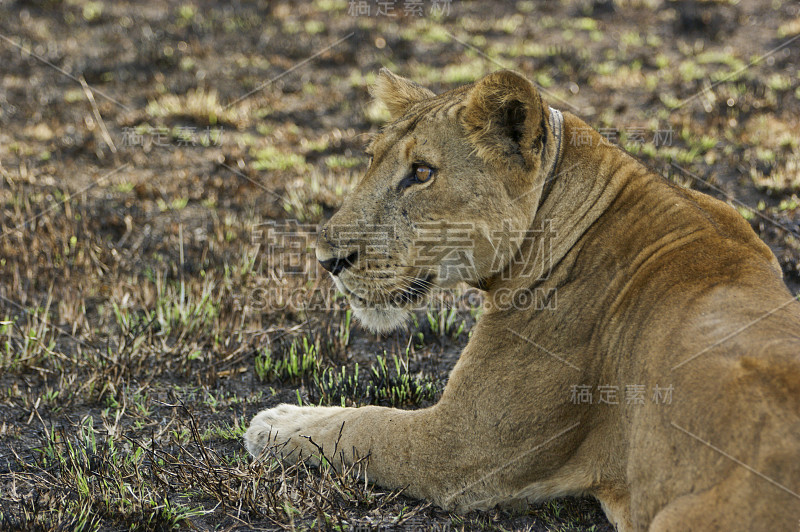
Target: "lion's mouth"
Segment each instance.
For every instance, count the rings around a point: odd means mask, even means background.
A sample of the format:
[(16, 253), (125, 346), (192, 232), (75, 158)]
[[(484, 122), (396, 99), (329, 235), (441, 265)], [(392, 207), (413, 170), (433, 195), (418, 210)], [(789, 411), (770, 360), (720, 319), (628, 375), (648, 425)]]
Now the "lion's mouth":
[(413, 278), (404, 289), (381, 294), (370, 293), (368, 296), (357, 289), (352, 289), (339, 279), (336, 279), (340, 289), (349, 299), (355, 300), (362, 305), (369, 307), (381, 306), (406, 307), (422, 303), (424, 299), (430, 291), (433, 285), (433, 276), (429, 275), (423, 278)]
[(422, 279), (418, 278), (414, 278), (405, 290), (393, 292), (390, 299), (390, 303), (398, 307), (421, 303), (432, 287), (432, 276), (429, 275)]

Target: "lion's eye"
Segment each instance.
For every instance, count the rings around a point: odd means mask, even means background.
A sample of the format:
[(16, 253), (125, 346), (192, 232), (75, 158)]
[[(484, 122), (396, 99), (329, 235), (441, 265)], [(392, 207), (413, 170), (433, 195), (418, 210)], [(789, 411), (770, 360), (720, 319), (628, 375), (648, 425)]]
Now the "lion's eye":
[(434, 171), (431, 167), (423, 165), (416, 166), (414, 171), (414, 175), (417, 181), (423, 183), (428, 181), (433, 177)]
[(436, 173), (436, 170), (426, 164), (420, 163), (416, 163), (412, 165), (410, 174), (408, 174), (398, 183), (397, 190), (400, 191), (416, 184), (426, 183), (432, 179)]

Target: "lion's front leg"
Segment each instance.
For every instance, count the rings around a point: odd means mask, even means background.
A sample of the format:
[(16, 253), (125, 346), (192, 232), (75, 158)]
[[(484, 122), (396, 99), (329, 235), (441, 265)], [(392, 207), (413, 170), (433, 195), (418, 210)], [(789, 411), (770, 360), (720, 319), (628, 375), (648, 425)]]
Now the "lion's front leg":
[[(335, 466), (349, 464), (369, 455), (366, 465), (366, 472), (371, 481), (389, 489), (404, 488), (406, 493), (413, 497), (428, 499), (445, 508), (471, 509), (472, 505), (464, 503), (464, 496), (474, 501), (476, 493), (472, 490), (462, 490), (465, 477), (474, 471), (474, 465), (467, 467), (474, 460), (491, 465), (486, 455), (464, 447), (471, 444), (469, 436), (448, 426), (447, 417), (436, 411), (436, 407), (411, 411), (372, 406), (356, 408), (326, 407), (302, 407), (285, 404), (259, 413), (254, 418), (244, 437), (247, 450), (256, 457), (262, 455), (267, 447), (274, 446), (288, 460), (310, 458), (316, 464), (321, 453)], [(485, 491), (479, 498), (484, 499)]]
[(370, 454), (368, 473), (373, 480), (385, 486), (403, 486), (407, 476), (398, 473), (398, 460), (403, 456), (405, 468), (417, 469), (421, 461), (428, 461), (423, 456), (432, 452), (419, 429), (431, 418), (429, 410), (408, 411), (374, 406), (356, 408), (330, 407), (304, 407), (288, 404), (283, 404), (274, 408), (263, 410), (254, 417), (244, 437), (247, 449), (255, 457), (261, 456), (266, 448), (271, 447), (279, 451), (285, 460), (311, 459), (312, 463), (317, 464), (321, 453), (332, 464), (349, 464)]
[(279, 406), (262, 412), (255, 416), (245, 436), (246, 445), (251, 454), (259, 457), (268, 446), (276, 446), (286, 460), (309, 458), (316, 463), (321, 452), (334, 466), (351, 463), (367, 456), (366, 473), (372, 482), (390, 489), (403, 488), (408, 496), (430, 500), (442, 508), (463, 511), (486, 508), (527, 496), (526, 488), (531, 482), (531, 471), (543, 464), (534, 452), (547, 436), (498, 445), (498, 433), (470, 422), (473, 416), (464, 408), (443, 409), (441, 403), (432, 408), (410, 411), (372, 406), (357, 408)]

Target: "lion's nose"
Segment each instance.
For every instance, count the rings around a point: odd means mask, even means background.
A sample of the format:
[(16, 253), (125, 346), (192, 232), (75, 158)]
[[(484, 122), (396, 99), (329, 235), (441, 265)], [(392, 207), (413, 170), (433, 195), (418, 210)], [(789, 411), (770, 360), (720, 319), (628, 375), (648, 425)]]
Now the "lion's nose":
[(335, 276), (345, 269), (353, 265), (357, 259), (358, 255), (357, 250), (343, 258), (333, 258), (319, 261), (322, 267), (333, 275)]

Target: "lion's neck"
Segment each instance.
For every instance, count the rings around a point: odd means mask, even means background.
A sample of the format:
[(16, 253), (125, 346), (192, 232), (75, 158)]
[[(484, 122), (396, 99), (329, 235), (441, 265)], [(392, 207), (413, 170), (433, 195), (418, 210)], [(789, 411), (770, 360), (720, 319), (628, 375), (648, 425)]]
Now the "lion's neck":
[(540, 184), (544, 191), (529, 229), (531, 237), (525, 239), (516, 257), (502, 272), (485, 283), (490, 296), (499, 290), (505, 292), (528, 288), (549, 277), (580, 238), (605, 211), (617, 196), (631, 175), (643, 172), (621, 171), (640, 164), (617, 147), (609, 144), (604, 138), (577, 117), (569, 113), (563, 113), (562, 147), (560, 156), (554, 152), (549, 157), (557, 159), (552, 176), (542, 176), (552, 182)]

